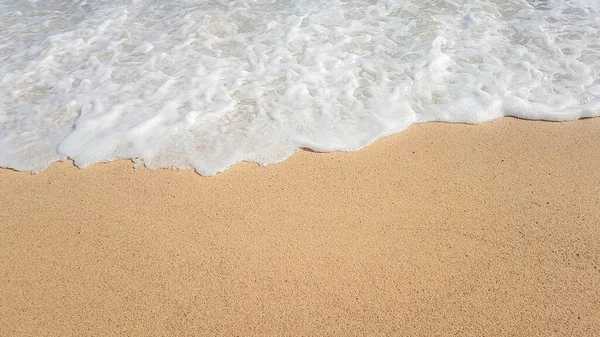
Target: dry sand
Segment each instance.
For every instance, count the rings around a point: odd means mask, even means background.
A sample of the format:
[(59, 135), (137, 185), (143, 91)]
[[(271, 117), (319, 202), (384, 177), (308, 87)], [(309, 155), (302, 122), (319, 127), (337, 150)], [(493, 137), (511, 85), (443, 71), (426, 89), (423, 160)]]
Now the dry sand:
[(264, 167), (245, 163), (209, 179), (189, 171), (133, 169), (129, 162), (98, 165), (80, 171), (70, 163), (57, 164), (37, 175), (0, 169), (0, 336), (70, 336), (297, 335), (500, 336), (600, 336), (600, 119), (555, 123), (504, 119), (483, 125), (429, 124), (415, 126), (357, 153), (298, 153), (284, 163)]

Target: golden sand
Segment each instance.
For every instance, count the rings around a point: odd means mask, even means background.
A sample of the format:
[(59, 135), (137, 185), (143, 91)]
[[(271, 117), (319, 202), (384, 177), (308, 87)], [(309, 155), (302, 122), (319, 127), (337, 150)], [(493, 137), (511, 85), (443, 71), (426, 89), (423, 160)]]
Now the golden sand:
[(134, 169), (128, 161), (77, 169), (69, 162), (56, 164), (40, 175), (0, 169), (0, 336), (155, 336), (214, 335), (241, 336), (266, 335), (353, 336), (377, 335), (468, 336), (600, 336), (600, 118), (562, 123), (522, 121), (508, 118), (481, 125), (421, 124), (355, 153), (299, 153), (281, 164), (264, 167), (244, 163), (214, 177), (202, 177), (190, 171)]

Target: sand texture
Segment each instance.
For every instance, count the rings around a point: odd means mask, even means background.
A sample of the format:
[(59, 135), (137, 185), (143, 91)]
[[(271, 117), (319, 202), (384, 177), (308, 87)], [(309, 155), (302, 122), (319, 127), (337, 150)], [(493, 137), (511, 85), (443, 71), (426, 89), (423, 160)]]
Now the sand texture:
[(417, 125), (355, 153), (321, 153), (300, 152), (281, 164), (264, 167), (244, 163), (214, 177), (202, 177), (190, 171), (135, 169), (126, 161), (78, 169), (69, 162), (56, 164), (40, 175), (0, 169), (0, 336), (252, 336), (256, 335), (361, 336), (600, 336), (600, 118), (561, 123), (523, 121), (508, 118), (481, 125), (435, 124)]

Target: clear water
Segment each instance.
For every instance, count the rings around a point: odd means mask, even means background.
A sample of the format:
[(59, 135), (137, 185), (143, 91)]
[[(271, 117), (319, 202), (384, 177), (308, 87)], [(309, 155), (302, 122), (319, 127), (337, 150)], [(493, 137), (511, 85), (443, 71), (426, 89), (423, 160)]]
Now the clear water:
[(266, 164), (282, 161), (300, 148), (326, 151), (359, 149), (386, 135), (402, 131), (411, 124), (432, 121), (481, 123), (505, 116), (549, 120), (569, 120), (600, 115), (600, 1), (596, 0), (381, 0), (356, 1), (294, 0), (181, 1), (137, 0), (122, 1), (0, 0), (0, 166), (38, 172), (53, 162), (71, 157), (79, 167), (128, 157), (152, 168), (164, 167), (191, 168), (204, 175), (215, 174), (242, 160)]

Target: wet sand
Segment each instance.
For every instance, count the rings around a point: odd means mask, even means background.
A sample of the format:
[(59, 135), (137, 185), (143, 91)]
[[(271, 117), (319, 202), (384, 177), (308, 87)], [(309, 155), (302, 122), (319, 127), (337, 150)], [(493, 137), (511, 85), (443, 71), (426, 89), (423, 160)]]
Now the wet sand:
[(507, 118), (477, 126), (435, 123), (420, 125), (354, 153), (298, 153), (283, 163), (264, 167), (244, 163), (214, 177), (202, 177), (190, 171), (134, 169), (130, 162), (124, 161), (78, 169), (69, 162), (56, 164), (40, 175), (0, 169), (0, 336), (71, 336), (302, 335), (363, 336), (367, 335), (430, 336), (600, 336), (600, 118), (561, 123), (525, 121)]

